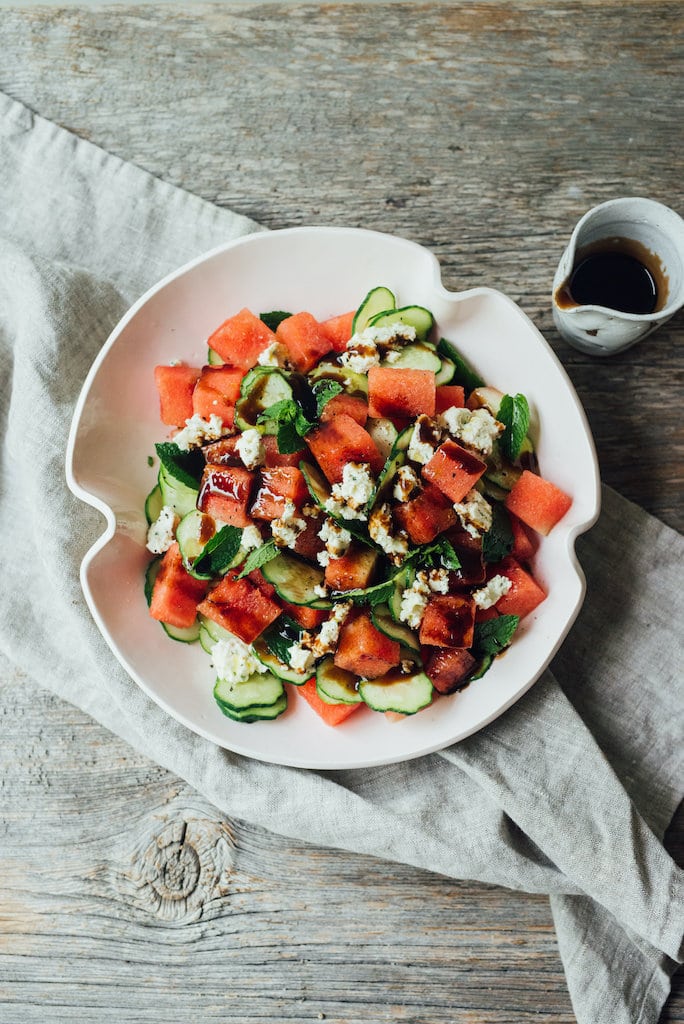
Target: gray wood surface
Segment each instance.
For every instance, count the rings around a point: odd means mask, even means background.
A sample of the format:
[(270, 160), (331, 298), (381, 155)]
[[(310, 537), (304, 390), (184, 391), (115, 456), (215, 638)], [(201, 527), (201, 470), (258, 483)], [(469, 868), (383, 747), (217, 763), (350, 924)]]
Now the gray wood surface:
[[(683, 315), (642, 345), (608, 361), (594, 361), (565, 346), (552, 327), (549, 296), (555, 266), (577, 218), (593, 204), (619, 195), (647, 194), (682, 211), (682, 9), (680, 3), (542, 3), (498, 2), (427, 5), (180, 5), (0, 10), (0, 88), (61, 125), (174, 183), (274, 227), (308, 223), (360, 225), (411, 237), (436, 251), (450, 289), (485, 284), (502, 289), (520, 303), (555, 347), (586, 406), (606, 481), (676, 528), (684, 523), (681, 395)], [(28, 680), (6, 672), (0, 701), (0, 1019), (3, 1023), (203, 1020), (444, 1024), (518, 1024), (530, 1020), (559, 1024), (574, 1021), (546, 899), (426, 875), (410, 868), (307, 847), (222, 818), (184, 784)], [(662, 1021), (684, 1021), (684, 987), (679, 977)], [(681, 858), (681, 824), (669, 838)]]

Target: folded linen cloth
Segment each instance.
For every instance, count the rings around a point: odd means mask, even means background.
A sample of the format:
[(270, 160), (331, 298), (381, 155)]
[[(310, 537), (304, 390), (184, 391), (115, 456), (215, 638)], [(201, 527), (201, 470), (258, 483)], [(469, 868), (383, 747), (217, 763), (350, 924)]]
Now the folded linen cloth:
[[(5, 550), (13, 552), (0, 598), (0, 651), (5, 658), (194, 786), (225, 813), (299, 839), (401, 861), (454, 877), (480, 880), (531, 892), (549, 892), (574, 1010), (580, 1024), (656, 1022), (682, 949), (684, 878), (660, 843), (682, 794), (681, 678), (677, 626), (682, 620), (681, 566), (684, 543), (676, 533), (606, 488), (600, 521), (577, 545), (588, 582), (588, 597), (577, 622), (551, 668), (522, 700), (486, 729), (449, 749), (411, 762), (372, 769), (324, 773), (262, 764), (220, 749), (171, 720), (125, 675), (101, 637), (82, 599), (78, 575), (81, 558), (103, 529), (102, 517), (69, 494), (64, 477), (65, 445), (74, 404), (93, 358), (124, 311), (143, 291), (170, 270), (221, 242), (259, 229), (257, 224), (182, 192), (103, 152), (0, 94), (0, 344), (5, 371), (0, 386), (4, 439), (0, 500), (0, 523)], [(47, 586), (29, 598), (24, 580), (38, 570)]]

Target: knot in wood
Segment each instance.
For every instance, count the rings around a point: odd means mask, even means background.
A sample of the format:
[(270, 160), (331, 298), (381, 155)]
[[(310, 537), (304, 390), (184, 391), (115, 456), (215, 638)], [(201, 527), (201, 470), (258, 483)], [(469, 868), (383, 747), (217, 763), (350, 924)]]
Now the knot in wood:
[(183, 842), (173, 842), (163, 847), (159, 852), (157, 860), (155, 878), (150, 882), (161, 899), (176, 900), (187, 899), (197, 887), (200, 877), (201, 868), (199, 856), (193, 846), (184, 840)]

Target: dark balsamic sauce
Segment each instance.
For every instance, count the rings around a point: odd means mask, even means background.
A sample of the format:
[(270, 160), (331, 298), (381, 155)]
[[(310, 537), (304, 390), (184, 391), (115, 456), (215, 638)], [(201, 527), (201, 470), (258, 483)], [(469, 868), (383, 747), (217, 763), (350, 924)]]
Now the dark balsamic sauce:
[(616, 311), (638, 315), (653, 313), (665, 305), (667, 294), (667, 281), (657, 257), (638, 242), (630, 239), (610, 238), (595, 243), (579, 252), (569, 278), (558, 289), (555, 298), (559, 307), (565, 309), (587, 305), (601, 306)]

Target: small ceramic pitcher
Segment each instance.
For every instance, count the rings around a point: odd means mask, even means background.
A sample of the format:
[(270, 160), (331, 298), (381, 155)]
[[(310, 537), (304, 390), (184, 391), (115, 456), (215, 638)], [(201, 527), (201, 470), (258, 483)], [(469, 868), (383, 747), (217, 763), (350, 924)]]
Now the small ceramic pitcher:
[[(600, 356), (610, 355), (630, 347), (671, 318), (684, 304), (684, 220), (671, 209), (650, 199), (635, 197), (611, 200), (592, 209), (581, 218), (560, 261), (553, 283), (553, 315), (556, 326), (566, 341), (581, 351)], [(617, 240), (626, 240), (626, 246), (638, 254), (654, 280), (656, 293), (655, 307), (652, 312), (630, 313), (596, 304), (582, 305), (575, 302), (570, 289), (570, 282), (575, 269), (588, 252), (600, 250), (602, 245), (616, 247), (620, 244)]]

